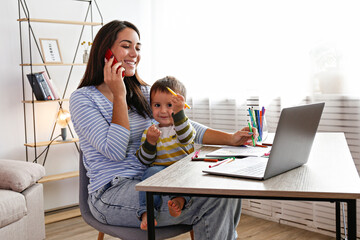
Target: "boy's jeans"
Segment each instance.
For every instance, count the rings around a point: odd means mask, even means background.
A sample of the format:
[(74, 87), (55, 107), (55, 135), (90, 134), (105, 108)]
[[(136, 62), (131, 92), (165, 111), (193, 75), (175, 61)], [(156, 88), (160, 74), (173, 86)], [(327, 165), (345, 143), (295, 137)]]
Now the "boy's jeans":
[[(153, 166), (146, 169), (141, 179), (142, 181), (152, 176), (157, 173), (166, 168), (166, 166), (162, 166), (156, 165), (158, 166)], [(139, 192), (139, 196), (140, 208), (138, 212), (137, 211), (137, 216), (140, 216), (140, 218), (145, 211), (146, 213), (146, 193), (141, 191)], [(162, 199), (160, 195), (154, 195), (154, 207), (156, 210), (159, 209), (162, 203)], [(155, 212), (154, 211), (156, 217), (157, 215), (155, 210)]]
[[(167, 167), (168, 166), (164, 166), (156, 165), (146, 169), (141, 179), (142, 181), (150, 177), (159, 172)], [(139, 192), (140, 204), (140, 208), (137, 213), (137, 216), (140, 216), (140, 220), (143, 213), (146, 212), (146, 193), (141, 191)], [(154, 203), (154, 206), (155, 210), (158, 210), (160, 207), (162, 203), (162, 199), (160, 195), (154, 195), (153, 199)], [(185, 198), (185, 203), (187, 203), (190, 201), (190, 197), (186, 196), (182, 196)], [(157, 217), (157, 211), (155, 211), (154, 212), (155, 217)], [(175, 196), (170, 196), (170, 200), (171, 199)]]

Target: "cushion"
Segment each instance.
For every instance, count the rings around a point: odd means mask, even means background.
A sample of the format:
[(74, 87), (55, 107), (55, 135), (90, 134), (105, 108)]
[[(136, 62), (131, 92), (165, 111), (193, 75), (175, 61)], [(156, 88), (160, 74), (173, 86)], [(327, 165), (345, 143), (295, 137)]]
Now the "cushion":
[(27, 209), (24, 195), (21, 194), (13, 191), (7, 190), (0, 190), (0, 228), (17, 221), (26, 215)]
[(45, 175), (45, 169), (42, 165), (35, 163), (21, 161), (13, 160), (8, 160), (0, 159), (0, 189), (9, 189), (14, 191), (21, 192), (31, 185), (35, 183), (42, 177)]

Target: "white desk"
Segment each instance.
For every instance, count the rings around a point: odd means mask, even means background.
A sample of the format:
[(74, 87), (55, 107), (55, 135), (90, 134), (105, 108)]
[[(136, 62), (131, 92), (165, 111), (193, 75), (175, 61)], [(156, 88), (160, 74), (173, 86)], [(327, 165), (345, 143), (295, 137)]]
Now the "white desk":
[[(205, 174), (201, 171), (208, 166), (210, 162), (205, 162), (191, 161), (191, 155), (183, 159), (155, 175), (136, 185), (136, 191), (147, 191), (148, 229), (148, 239), (155, 239), (155, 233), (153, 217), (153, 200), (152, 198), (154, 194), (180, 194), (203, 196), (234, 197), (253, 199), (268, 199), (314, 201), (328, 201), (336, 203), (336, 217), (337, 239), (340, 239), (340, 202), (347, 202), (348, 240), (356, 239), (356, 199), (360, 199), (360, 179), (356, 169), (345, 138), (344, 134), (340, 133), (318, 133), (315, 138), (311, 153), (307, 164), (300, 167), (264, 181), (242, 179), (238, 178), (226, 177)], [(201, 148), (201, 154), (215, 150), (217, 147), (209, 147), (205, 146)]]

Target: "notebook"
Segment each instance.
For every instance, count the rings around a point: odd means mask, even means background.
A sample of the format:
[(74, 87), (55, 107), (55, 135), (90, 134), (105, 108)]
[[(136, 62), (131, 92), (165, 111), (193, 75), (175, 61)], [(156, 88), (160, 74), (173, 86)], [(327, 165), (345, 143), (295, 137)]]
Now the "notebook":
[(232, 147), (228, 146), (230, 147), (224, 147), (209, 153), (205, 155), (208, 157), (251, 157), (249, 156), (258, 157), (262, 156), (265, 154), (270, 152), (271, 147), (264, 148), (260, 147), (244, 146)]
[(221, 164), (215, 167), (203, 170), (204, 173), (254, 179), (264, 180), (301, 166), (307, 162), (324, 107), (325, 103), (316, 103), (299, 106), (286, 108), (282, 110), (276, 131), (273, 143), (269, 157), (248, 157), (240, 159), (227, 163)]

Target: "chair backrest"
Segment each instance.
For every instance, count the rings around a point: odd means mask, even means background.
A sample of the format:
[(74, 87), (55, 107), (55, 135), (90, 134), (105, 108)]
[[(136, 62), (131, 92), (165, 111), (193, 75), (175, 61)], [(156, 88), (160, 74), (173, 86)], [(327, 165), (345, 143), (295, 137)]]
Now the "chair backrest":
[(80, 151), (79, 164), (79, 205), (82, 215), (90, 213), (91, 215), (90, 210), (87, 202), (88, 198), (88, 191), (87, 187), (89, 183), (89, 179), (86, 174), (87, 171), (86, 170), (83, 163), (83, 155), (82, 151)]
[[(79, 166), (79, 205), (82, 216), (85, 222), (97, 230), (106, 234), (125, 240), (130, 240), (147, 239), (147, 231), (144, 231), (139, 228), (127, 227), (115, 226), (103, 224), (95, 219), (90, 211), (87, 201), (88, 199), (88, 189), (89, 179), (86, 174), (87, 172), (83, 163), (83, 154), (80, 149)], [(160, 227), (156, 228), (156, 239), (166, 239), (177, 236), (184, 233), (188, 232), (192, 230), (192, 226), (188, 225), (175, 225), (171, 226), (165, 227)]]

